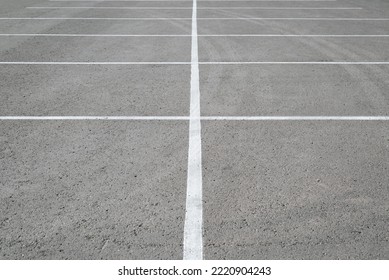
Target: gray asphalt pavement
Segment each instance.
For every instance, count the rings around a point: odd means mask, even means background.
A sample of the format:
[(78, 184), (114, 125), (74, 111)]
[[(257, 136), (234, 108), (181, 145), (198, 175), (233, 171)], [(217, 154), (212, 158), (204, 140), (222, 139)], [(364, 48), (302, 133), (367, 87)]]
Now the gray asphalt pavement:
[(243, 122), (212, 122), (204, 121), (203, 126), (204, 159), (205, 239), (205, 259), (388, 259), (388, 249), (388, 160), (389, 128), (386, 122), (367, 123), (359, 122), (265, 122), (261, 123)]
[[(192, 1), (76, 2), (52, 2), (45, 0), (0, 0), (0, 259), (182, 259), (186, 203), (191, 85)], [(205, 259), (389, 259), (389, 120), (337, 120), (309, 121), (241, 120), (202, 120), (203, 253)], [(197, 24), (201, 116), (236, 117), (282, 116), (389, 117), (389, 64), (372, 64), (389, 61), (389, 35), (389, 17), (389, 2), (384, 0), (292, 1), (198, 1)], [(6, 120), (11, 117), (115, 117), (156, 117), (148, 120)], [(254, 37), (220, 36), (220, 35), (278, 35), (274, 37)], [(336, 64), (289, 64), (294, 62), (340, 62)], [(126, 37), (90, 37), (98, 35), (143, 35)], [(118, 9), (81, 9), (77, 7), (118, 7)], [(89, 63), (104, 62), (113, 64), (71, 65), (78, 62)], [(243, 64), (251, 62), (279, 62), (283, 64)], [(27, 7), (58, 7), (54, 9), (31, 9)], [(139, 62), (158, 62), (147, 65), (131, 64)], [(142, 7), (146, 9), (119, 9), (122, 7)], [(30, 65), (41, 62), (52, 63), (44, 65)], [(61, 35), (46, 37), (37, 34)], [(343, 62), (364, 62), (352, 65)], [(298, 35), (329, 35), (304, 37)], [(159, 117), (177, 117), (168, 120)], [(165, 9), (179, 7), (188, 9)]]
[(132, 66), (112, 65), (102, 66), (80, 65), (67, 65), (57, 66), (45, 65), (33, 66), (29, 65), (22, 67), (14, 65), (2, 65), (0, 69), (0, 74), (2, 78), (2, 93), (0, 97), (0, 109), (3, 115), (77, 115), (81, 116), (92, 115), (127, 116), (125, 115), (148, 116), (158, 115), (163, 116), (184, 116), (189, 114), (189, 96), (190, 86), (187, 82), (190, 78), (190, 68), (186, 65), (180, 66), (176, 65), (170, 66)]
[(1, 259), (182, 259), (182, 229), (185, 210), (186, 154), (188, 146), (187, 122), (69, 122), (45, 122), (24, 121), (16, 123), (10, 122), (1, 123), (1, 176)]
[(232, 65), (228, 66), (212, 65), (201, 65), (200, 70), (202, 85), (202, 111), (203, 115), (232, 116), (256, 116), (260, 115), (271, 116), (298, 116), (303, 115), (310, 116), (314, 115), (321, 116), (347, 116), (351, 115), (372, 116), (387, 115), (389, 110), (388, 97), (386, 90), (388, 88), (389, 74), (387, 66), (351, 65), (266, 65), (259, 66), (255, 65)]

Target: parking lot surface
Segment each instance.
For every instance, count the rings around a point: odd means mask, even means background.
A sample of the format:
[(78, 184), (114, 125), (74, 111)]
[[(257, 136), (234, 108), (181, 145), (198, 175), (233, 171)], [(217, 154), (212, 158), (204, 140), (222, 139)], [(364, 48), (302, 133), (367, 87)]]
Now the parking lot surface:
[(96, 1), (0, 0), (0, 205), (0, 259), (389, 259), (389, 2), (384, 0), (286, 1), (203, 0), (147, 1)]

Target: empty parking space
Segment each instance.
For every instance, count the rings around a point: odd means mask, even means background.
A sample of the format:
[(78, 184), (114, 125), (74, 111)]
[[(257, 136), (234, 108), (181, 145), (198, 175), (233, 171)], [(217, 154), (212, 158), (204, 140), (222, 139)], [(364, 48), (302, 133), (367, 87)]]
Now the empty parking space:
[(244, 9), (240, 10), (236, 9), (229, 10), (225, 9), (214, 9), (210, 10), (198, 10), (198, 18), (216, 18), (220, 17), (227, 18), (249, 18), (253, 17), (264, 18), (295, 18), (318, 17), (349, 17), (362, 16), (360, 17), (368, 16), (377, 15), (377, 13), (366, 13), (364, 14), (360, 13), (360, 10), (327, 10), (319, 9), (315, 10), (299, 9), (294, 9), (290, 10), (286, 9), (273, 9), (275, 10), (268, 9), (258, 10), (252, 9)]
[[(297, 18), (295, 19), (311, 17), (316, 18), (324, 17), (327, 18), (334, 18), (345, 17), (352, 18), (389, 17), (389, 4), (386, 2), (381, 0), (367, 1), (348, 1), (343, 1), (324, 2), (318, 1), (304, 1), (300, 2), (282, 1), (261, 2), (253, 1), (219, 2), (206, 3), (200, 2), (198, 3), (199, 7), (203, 7), (207, 5), (214, 5), (218, 7), (224, 7), (235, 6), (246, 7), (246, 9), (229, 9), (229, 10), (220, 8), (215, 10), (198, 10), (198, 18), (204, 18), (208, 17), (215, 18), (219, 17), (228, 18), (254, 18), (252, 17), (261, 18)], [(268, 6), (277, 7), (276, 9), (254, 9), (253, 6), (260, 7)], [(322, 9), (327, 7), (329, 9)], [(314, 9), (316, 7), (319, 9)]]
[(0, 115), (28, 115), (32, 116), (36, 115), (85, 116), (151, 116), (155, 115), (164, 116), (186, 116), (189, 112), (189, 86), (187, 82), (190, 77), (190, 66), (185, 66), (152, 65), (148, 66), (86, 65), (77, 66), (71, 65), (49, 65), (11, 66), (2, 65), (0, 69), (1, 80)]
[(188, 127), (186, 122), (73, 122), (36, 122), (22, 121), (17, 123), (1, 122), (1, 179), (0, 206), (1, 210), (0, 245), (1, 259), (182, 259), (182, 244), (185, 195), (186, 169), (188, 142), (187, 133)]
[(92, 18), (96, 17), (101, 18), (161, 18), (159, 17), (168, 18), (191, 18), (191, 10), (178, 10), (164, 9), (166, 10), (159, 9), (131, 10), (127, 9), (105, 10), (101, 10), (97, 9), (93, 10), (84, 9), (74, 10), (69, 9), (61, 10), (57, 10), (31, 10), (25, 11), (26, 15), (39, 13), (43, 16), (56, 17), (66, 17), (70, 16), (75, 17), (85, 17)]
[(342, 21), (336, 20), (313, 20), (309, 21), (305, 20), (252, 20), (249, 19), (240, 21), (216, 20), (212, 22), (208, 21), (199, 21), (199, 35), (226, 34), (267, 34), (290, 35), (296, 34), (305, 35), (388, 35), (389, 21), (360, 21), (356, 20), (352, 21), (346, 20)]
[(127, 21), (117, 21), (117, 20), (109, 22), (101, 20), (90, 20), (86, 19), (82, 20), (66, 20), (62, 19), (52, 20), (37, 20), (32, 19), (28, 20), (2, 20), (0, 27), (0, 34), (82, 34), (89, 34), (128, 35), (191, 35), (191, 26), (189, 21), (170, 20), (156, 21), (134, 20), (130, 23)]
[[(191, 9), (180, 10), (174, 9), (122, 9), (118, 8), (114, 9), (88, 9), (84, 8), (78, 9), (57, 9), (53, 8), (47, 9), (26, 9), (28, 4), (22, 5), (19, 3), (24, 8), (16, 9), (5, 5), (3, 10), (0, 13), (1, 17), (49, 17), (87, 17), (91, 18), (95, 17), (112, 18), (123, 18), (127, 17), (132, 18), (155, 17), (180, 17), (191, 18)], [(43, 3), (40, 0), (39, 3)]]
[(233, 61), (238, 62), (275, 61), (279, 62), (290, 61), (299, 61), (303, 62), (312, 61), (389, 61), (389, 53), (385, 50), (389, 48), (389, 40), (385, 38), (303, 38), (299, 37), (295, 38), (275, 37), (258, 38), (254, 37), (231, 37), (227, 38), (213, 37), (199, 37), (199, 44), (200, 47), (199, 56), (200, 61), (208, 62), (216, 62)]
[(355, 116), (386, 115), (389, 110), (388, 96), (389, 84), (389, 72), (387, 66), (324, 65), (204, 65), (200, 66), (202, 101), (201, 106), (203, 115), (208, 116), (322, 116)]
[(203, 121), (204, 219), (205, 236), (204, 247), (206, 259), (380, 259), (388, 257), (387, 245), (388, 239), (387, 227), (388, 197), (388, 155), (389, 131), (386, 122), (223, 122)]
[(191, 10), (192, 6), (192, 1), (168, 1), (170, 0), (162, 1), (144, 1), (141, 0), (137, 1), (60, 1), (42, 2), (39, 4), (32, 5), (32, 7), (36, 6), (55, 7), (105, 7), (109, 8), (122, 7), (124, 8), (129, 7), (159, 7), (163, 8), (170, 7), (185, 7)]
[(190, 38), (180, 38), (176, 37), (172, 38), (162, 38), (150, 37), (144, 38), (134, 37), (118, 38), (114, 39), (107, 37), (90, 38), (92, 37), (74, 38), (65, 37), (58, 38), (36, 37), (23, 39), (12, 37), (0, 44), (0, 55), (3, 61), (91, 61), (121, 62), (132, 61), (154, 61), (158, 62), (163, 61), (181, 61), (185, 62), (190, 61)]
[(304, 9), (309, 8), (327, 8), (331, 9), (336, 8), (345, 8), (350, 7), (352, 8), (358, 6), (355, 2), (353, 3), (347, 3), (344, 1), (279, 1), (281, 0), (273, 1), (246, 1), (242, 0), (236, 1), (230, 1), (198, 1), (198, 8), (215, 7), (225, 7), (229, 8), (234, 7), (240, 7), (245, 8), (249, 7), (258, 8), (272, 8), (279, 9), (300, 8)]

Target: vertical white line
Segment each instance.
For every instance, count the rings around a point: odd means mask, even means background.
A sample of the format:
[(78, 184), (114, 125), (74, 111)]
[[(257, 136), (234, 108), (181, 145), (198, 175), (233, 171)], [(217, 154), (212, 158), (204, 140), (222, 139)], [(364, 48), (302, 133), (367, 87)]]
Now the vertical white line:
[(191, 58), (191, 82), (190, 105), (189, 140), (188, 163), (187, 186), (186, 209), (184, 231), (183, 260), (201, 260), (203, 257), (203, 252), (202, 229), (203, 225), (202, 216), (202, 168), (201, 163), (202, 159), (201, 154), (201, 132), (200, 109), (199, 71), (198, 54), (197, 19), (197, 1), (193, 0), (192, 23), (192, 35)]

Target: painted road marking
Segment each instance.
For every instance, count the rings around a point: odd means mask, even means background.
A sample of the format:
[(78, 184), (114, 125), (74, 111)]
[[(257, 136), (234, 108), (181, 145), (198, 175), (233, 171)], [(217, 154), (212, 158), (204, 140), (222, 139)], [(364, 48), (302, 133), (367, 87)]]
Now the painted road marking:
[[(191, 3), (193, 1), (185, 0), (49, 0), (49, 2), (187, 2)], [(335, 2), (338, 0), (199, 0), (196, 2)]]
[[(385, 61), (377, 62), (361, 61), (363, 62), (342, 61), (313, 62), (270, 62), (272, 61), (264, 62), (251, 62), (198, 62), (199, 65), (265, 65), (328, 65), (389, 65), (389, 62)], [(0, 62), (0, 65), (191, 65), (191, 62)]]
[(189, 65), (192, 63), (190, 62), (0, 62), (0, 65)]
[(240, 121), (389, 121), (389, 116), (209, 116), (205, 116), (200, 119), (205, 120), (210, 120), (217, 121), (221, 120)]
[(135, 34), (0, 34), (0, 36), (8, 36), (10, 37), (15, 36), (25, 37), (23, 36), (40, 37), (191, 37), (191, 35), (181, 34), (166, 34), (162, 35), (156, 34), (139, 34), (141, 35)]
[(181, 116), (0, 116), (0, 120), (115, 120), (113, 121), (120, 120), (127, 121), (146, 120), (144, 121), (153, 120), (163, 120), (161, 121), (170, 120), (174, 120), (172, 121), (181, 120), (189, 120), (189, 117)]
[[(389, 116), (203, 116), (198, 119), (205, 121), (389, 121)], [(30, 121), (51, 120), (69, 121), (74, 120), (96, 120), (119, 121), (191, 121), (191, 116), (0, 116), (0, 120), (5, 121), (9, 120), (17, 121), (26, 120)]]
[[(193, 35), (185, 34), (42, 34), (44, 33), (36, 34), (33, 33), (29, 34), (0, 34), (1, 37), (57, 37), (190, 37)], [(362, 35), (354, 34), (334, 34), (336, 35), (328, 34), (202, 34), (197, 37), (389, 37), (389, 35), (383, 34), (360, 34)]]
[[(93, 17), (12, 17), (4, 17), (0, 19), (1, 20), (100, 20), (137, 21), (144, 21), (153, 20), (157, 21), (174, 20), (193, 20), (190, 18), (183, 18), (157, 17), (136, 18), (120, 17), (113, 18)], [(250, 17), (216, 17), (214, 18), (197, 18), (197, 20), (240, 20), (244, 21), (253, 20), (259, 20), (264, 21), (268, 20), (287, 21), (295, 20), (298, 21), (389, 21), (389, 18), (318, 18), (274, 18)]]
[[(360, 10), (364, 8), (358, 7), (200, 7), (199, 10), (247, 10), (245, 9), (252, 10), (309, 10)], [(130, 10), (188, 10), (193, 9), (188, 7), (97, 7), (93, 6), (87, 7), (48, 7), (42, 6), (40, 7), (26, 7), (26, 9), (96, 9), (117, 10), (121, 10), (125, 9)]]
[(321, 62), (323, 61), (315, 62), (308, 61), (306, 62), (276, 62), (268, 61), (261, 62), (263, 61), (253, 62), (248, 61), (246, 62), (235, 62), (231, 61), (233, 62), (199, 62), (200, 65), (389, 65), (389, 62), (384, 61), (382, 62), (373, 62), (365, 61), (361, 62), (345, 61), (329, 61)]
[(187, 182), (186, 208), (184, 229), (183, 260), (203, 260), (203, 244), (202, 237), (203, 233), (202, 200), (202, 166), (201, 143), (200, 99), (199, 76), (198, 51), (197, 26), (197, 1), (193, 0), (192, 23), (192, 35), (191, 58), (191, 82), (190, 105), (189, 140)]

